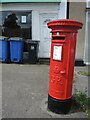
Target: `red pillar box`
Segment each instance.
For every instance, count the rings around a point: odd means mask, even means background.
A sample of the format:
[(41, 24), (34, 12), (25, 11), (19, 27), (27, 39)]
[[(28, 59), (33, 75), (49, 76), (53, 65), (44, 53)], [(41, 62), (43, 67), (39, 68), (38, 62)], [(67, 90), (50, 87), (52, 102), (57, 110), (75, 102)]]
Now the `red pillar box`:
[(80, 22), (74, 20), (66, 19), (57, 19), (59, 20), (55, 20), (48, 23), (48, 27), (52, 29), (52, 38), (51, 49), (50, 66), (50, 81), (49, 85), (48, 102), (48, 109), (56, 113), (61, 113), (65, 114), (68, 113), (71, 107), (72, 95), (72, 86), (73, 78), (74, 64), (75, 58), (76, 40), (78, 30), (82, 28), (83, 24)]

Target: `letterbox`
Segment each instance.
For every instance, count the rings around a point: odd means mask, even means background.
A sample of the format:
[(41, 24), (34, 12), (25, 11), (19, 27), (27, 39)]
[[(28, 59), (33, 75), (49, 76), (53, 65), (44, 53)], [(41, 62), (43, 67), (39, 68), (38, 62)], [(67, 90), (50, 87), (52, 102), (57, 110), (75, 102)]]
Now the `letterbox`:
[(69, 112), (71, 107), (72, 99), (72, 85), (73, 81), (74, 65), (75, 57), (76, 43), (76, 39), (78, 30), (82, 28), (83, 24), (80, 22), (74, 20), (66, 19), (59, 19), (57, 20), (51, 21), (47, 24), (49, 29), (50, 28), (51, 28), (52, 36), (51, 49), (50, 66), (50, 80), (49, 84), (48, 101), (48, 109), (56, 113), (60, 113), (65, 114)]

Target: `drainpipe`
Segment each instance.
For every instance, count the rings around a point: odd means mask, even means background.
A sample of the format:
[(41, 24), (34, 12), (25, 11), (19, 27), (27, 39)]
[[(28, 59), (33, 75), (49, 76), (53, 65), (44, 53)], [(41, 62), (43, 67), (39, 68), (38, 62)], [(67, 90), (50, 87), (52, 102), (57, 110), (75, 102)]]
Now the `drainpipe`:
[(67, 19), (69, 19), (69, 4), (70, 4), (69, 0), (67, 0)]

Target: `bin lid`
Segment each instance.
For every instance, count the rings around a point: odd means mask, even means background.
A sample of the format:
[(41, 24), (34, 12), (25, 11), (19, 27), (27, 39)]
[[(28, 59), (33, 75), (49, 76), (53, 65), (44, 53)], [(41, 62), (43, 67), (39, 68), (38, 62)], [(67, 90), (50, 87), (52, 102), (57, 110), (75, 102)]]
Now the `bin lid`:
[(31, 40), (27, 42), (30, 43), (36, 44), (40, 42), (40, 41)]
[(12, 37), (8, 40), (18, 41), (22, 41), (23, 39), (24, 38), (16, 37)]
[(0, 36), (0, 40), (8, 40), (8, 38), (4, 36)]

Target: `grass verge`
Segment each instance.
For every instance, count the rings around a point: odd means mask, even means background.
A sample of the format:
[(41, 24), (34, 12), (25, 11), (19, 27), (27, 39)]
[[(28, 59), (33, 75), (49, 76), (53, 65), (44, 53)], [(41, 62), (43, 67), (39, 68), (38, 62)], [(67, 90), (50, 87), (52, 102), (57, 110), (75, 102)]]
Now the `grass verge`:
[(86, 113), (89, 118), (90, 118), (90, 101), (89, 103), (90, 99), (88, 99), (86, 93), (84, 92), (78, 91), (72, 96), (74, 96), (77, 102), (77, 104), (78, 102), (85, 113)]
[(90, 71), (79, 71), (78, 74), (88, 76), (90, 76)]

